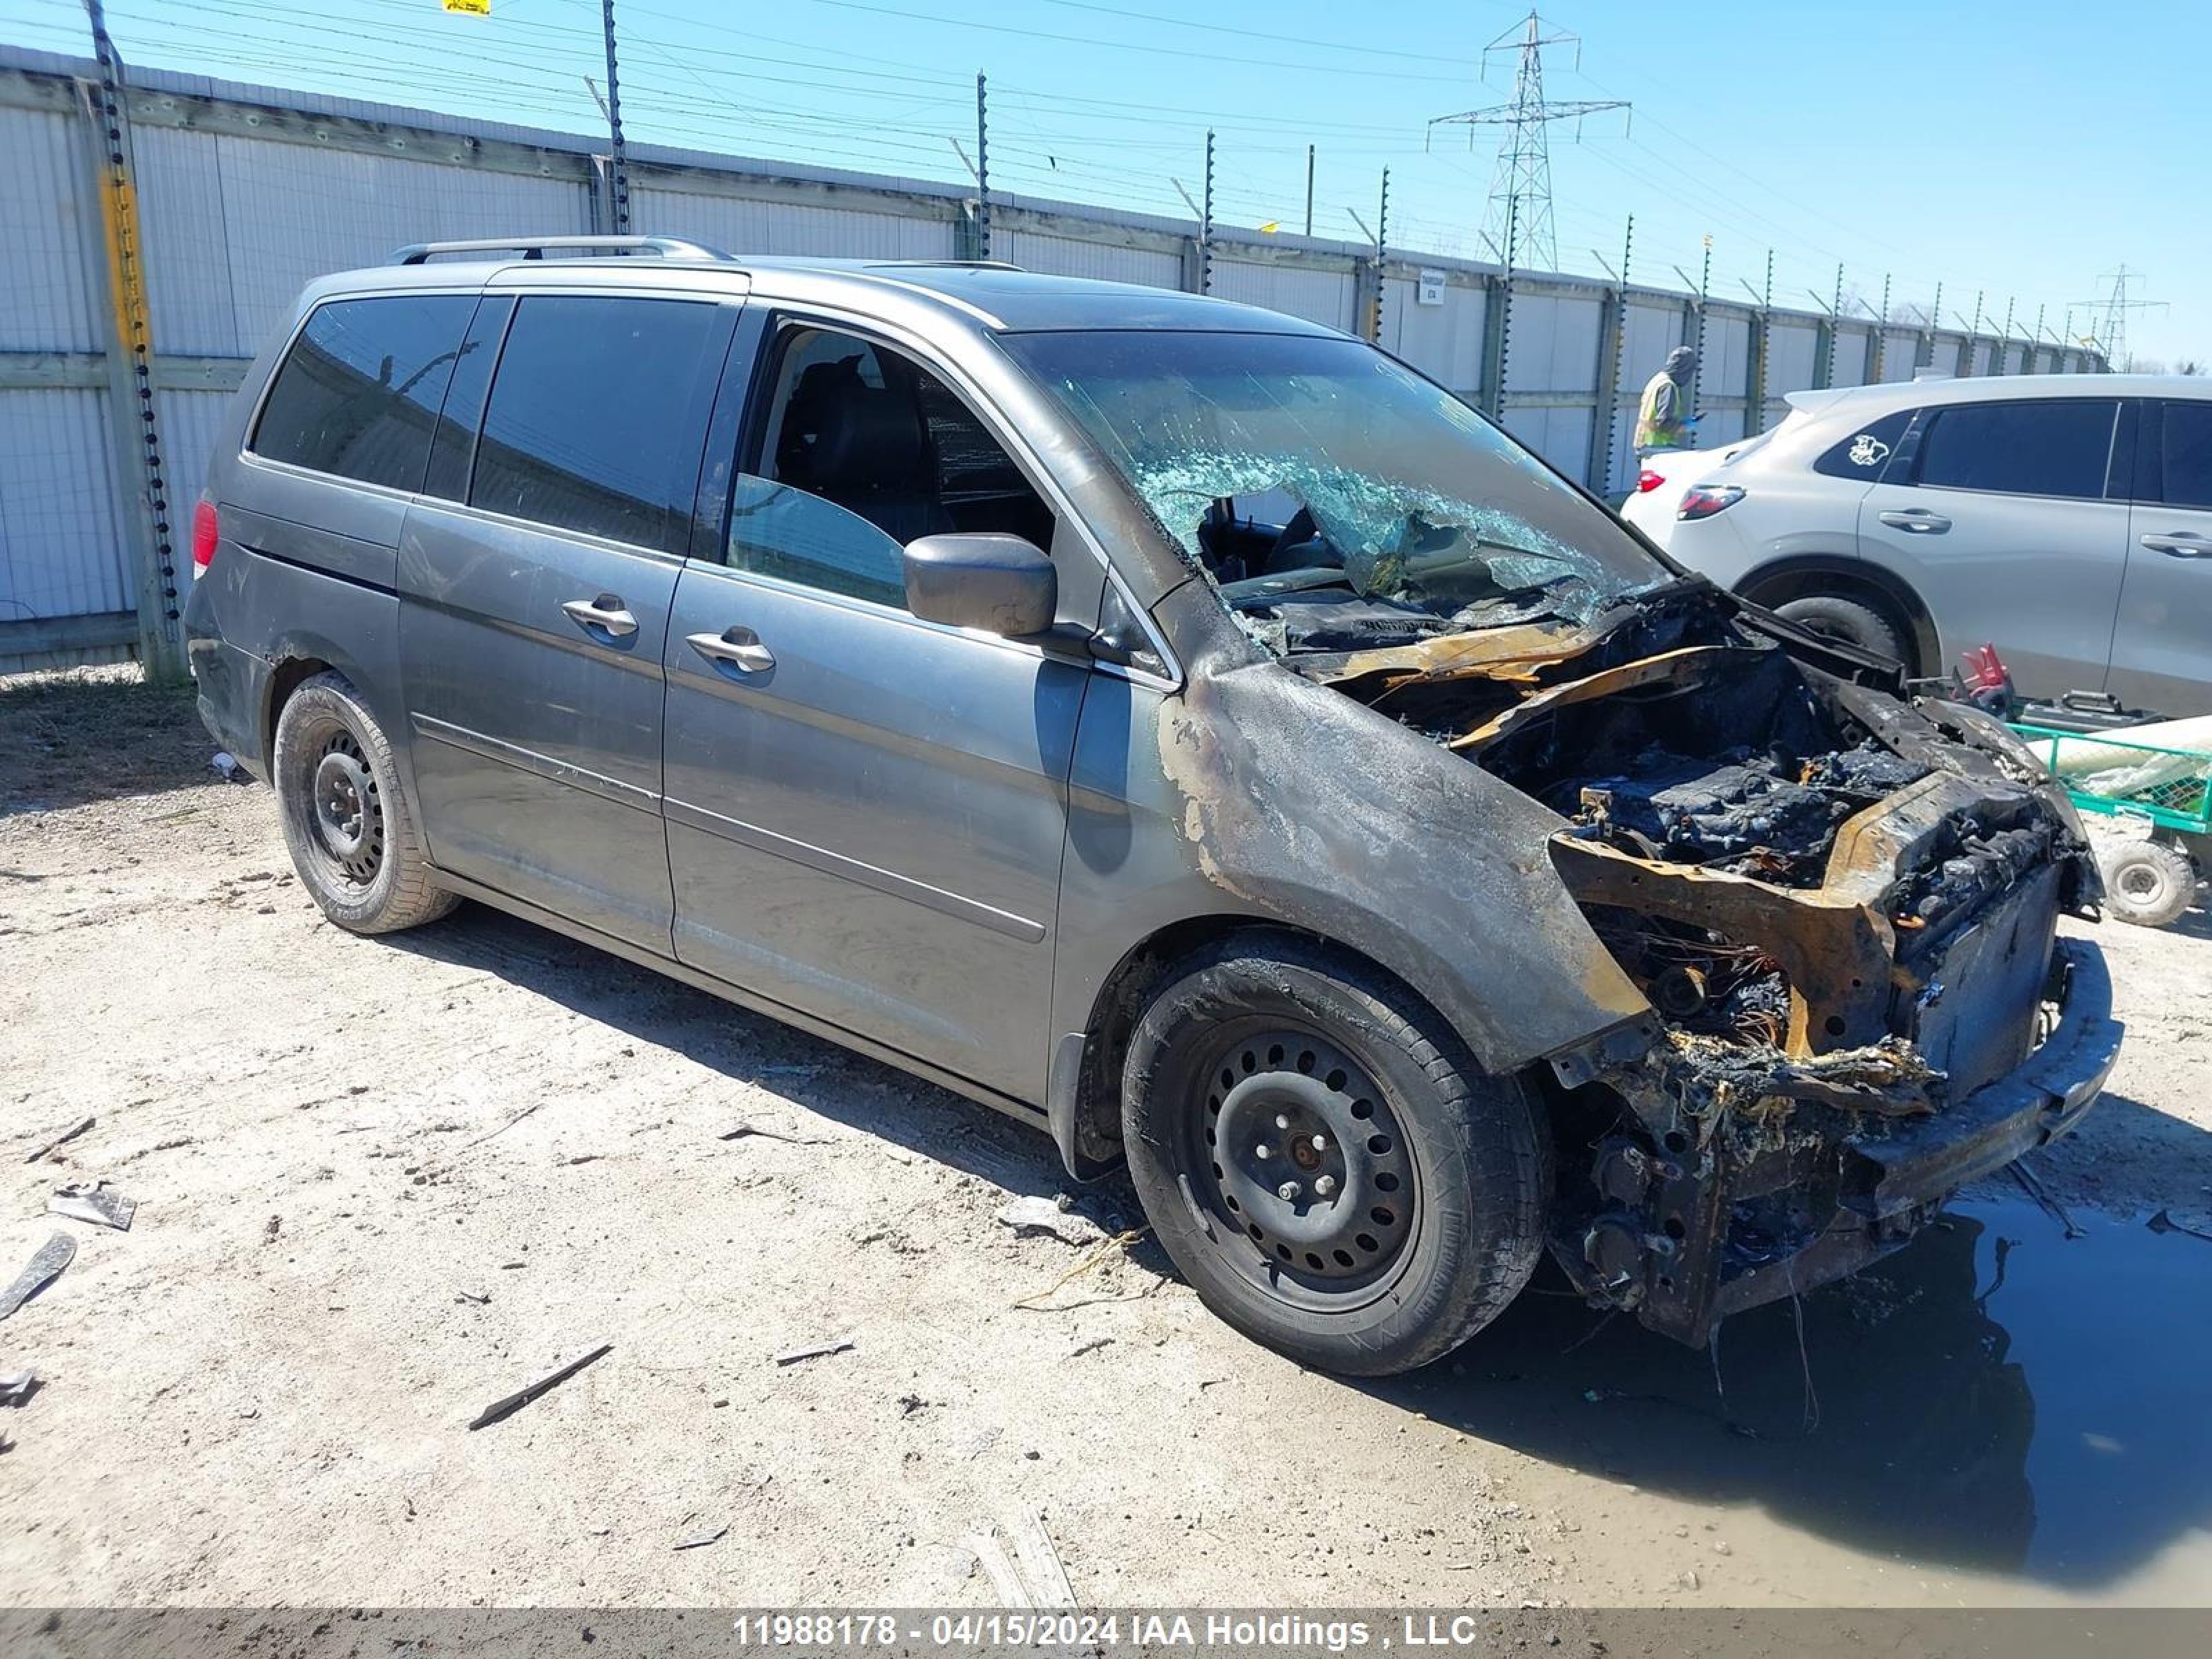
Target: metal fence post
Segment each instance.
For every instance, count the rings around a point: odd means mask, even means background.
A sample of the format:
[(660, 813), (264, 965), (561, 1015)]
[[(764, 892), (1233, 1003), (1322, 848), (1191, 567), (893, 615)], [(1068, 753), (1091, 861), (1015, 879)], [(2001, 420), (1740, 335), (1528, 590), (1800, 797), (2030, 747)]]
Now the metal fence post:
[(608, 181), (612, 231), (616, 235), (629, 234), (631, 219), (626, 143), (622, 125), (614, 0), (603, 0), (603, 25), (607, 84), (606, 108), (610, 140)]
[(176, 503), (161, 443), (141, 222), (137, 210), (124, 67), (106, 32), (100, 0), (87, 0), (100, 76), (97, 82), (79, 81), (93, 147), (91, 184), (97, 196), (106, 282), (108, 404), (118, 484), (131, 510), (123, 515), (137, 572), (137, 649), (147, 678), (157, 681), (179, 680), (188, 674), (180, 629), (181, 588), (173, 526)]
[(1515, 266), (1518, 200), (1509, 203), (1507, 236), (1501, 273), (1492, 286), (1492, 303), (1486, 307), (1485, 325), (1486, 343), (1485, 404), (1492, 420), (1502, 422), (1505, 404), (1505, 385), (1510, 354), (1510, 315), (1516, 276)]
[(1625, 285), (1608, 289), (1601, 303), (1595, 381), (1595, 398), (1583, 481), (1589, 488), (1602, 495), (1611, 493), (1613, 447), (1618, 428), (1620, 380), (1626, 325), (1626, 294)]

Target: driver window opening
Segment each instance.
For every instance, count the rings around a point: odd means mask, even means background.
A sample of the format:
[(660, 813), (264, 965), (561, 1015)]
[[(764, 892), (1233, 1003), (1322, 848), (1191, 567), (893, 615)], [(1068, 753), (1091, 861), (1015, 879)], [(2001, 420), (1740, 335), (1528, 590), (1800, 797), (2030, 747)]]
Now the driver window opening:
[(783, 336), (756, 476), (799, 489), (851, 514), (901, 547), (922, 536), (955, 532), (1001, 532), (1019, 535), (1049, 550), (1054, 526), (1051, 513), (988, 429), (936, 375), (897, 351), (836, 331), (800, 327)]

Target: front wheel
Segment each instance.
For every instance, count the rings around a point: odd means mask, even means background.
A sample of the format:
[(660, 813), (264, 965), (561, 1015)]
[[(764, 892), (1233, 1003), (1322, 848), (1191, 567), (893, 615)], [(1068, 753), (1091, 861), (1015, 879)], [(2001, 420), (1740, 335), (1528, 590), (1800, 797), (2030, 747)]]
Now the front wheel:
[(1163, 1245), (1212, 1312), (1249, 1337), (1313, 1368), (1350, 1376), (1396, 1374), (1443, 1357), (1498, 1316), (1526, 1284), (1540, 1252), (1550, 1185), (1549, 1139), (1519, 1084), (1484, 1077), (1439, 1018), (1386, 976), (1291, 934), (1234, 938), (1185, 962), (1147, 1009), (1133, 1036), (1122, 1077), (1125, 1145), (1134, 1185)]
[(284, 703), (276, 725), (272, 774), (285, 839), (301, 881), (334, 923), (365, 935), (392, 932), (433, 921), (451, 910), (459, 900), (434, 884), (410, 802), (405, 797), (388, 740), (351, 683), (337, 672), (325, 672), (304, 681)]

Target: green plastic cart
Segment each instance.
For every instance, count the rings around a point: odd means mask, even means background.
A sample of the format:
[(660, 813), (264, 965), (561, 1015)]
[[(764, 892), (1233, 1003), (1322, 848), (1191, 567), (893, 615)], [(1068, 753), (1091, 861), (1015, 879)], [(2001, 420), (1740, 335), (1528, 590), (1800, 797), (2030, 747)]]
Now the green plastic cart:
[[(2086, 733), (2023, 724), (2011, 727), (2063, 784), (2078, 810), (2140, 825), (2142, 836), (2100, 846), (2099, 858), (2107, 891), (2107, 908), (2120, 920), (2151, 927), (2165, 926), (2189, 910), (2199, 879), (2212, 870), (2212, 752), (2158, 747), (2130, 740), (2127, 729)], [(2061, 773), (2059, 762), (2072, 756), (2094, 754), (2094, 767)]]

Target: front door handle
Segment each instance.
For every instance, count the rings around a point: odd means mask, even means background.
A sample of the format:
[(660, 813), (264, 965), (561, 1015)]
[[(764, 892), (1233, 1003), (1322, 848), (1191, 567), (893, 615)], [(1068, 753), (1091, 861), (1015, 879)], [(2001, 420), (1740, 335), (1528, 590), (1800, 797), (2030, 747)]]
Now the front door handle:
[(638, 629), (637, 618), (625, 606), (618, 596), (604, 592), (592, 600), (576, 599), (564, 602), (561, 607), (566, 614), (580, 624), (600, 629), (614, 638), (624, 638), (635, 634)]
[(2212, 538), (2193, 532), (2148, 533), (2140, 538), (2140, 544), (2145, 549), (2179, 558), (2212, 558)]
[(700, 654), (715, 661), (725, 662), (744, 672), (758, 673), (773, 668), (776, 659), (772, 653), (751, 629), (733, 625), (721, 634), (701, 633), (687, 635), (687, 643)]
[(1925, 509), (1911, 509), (1884, 511), (1878, 514), (1879, 521), (1883, 525), (1912, 533), (1942, 533), (1951, 528), (1951, 520)]

